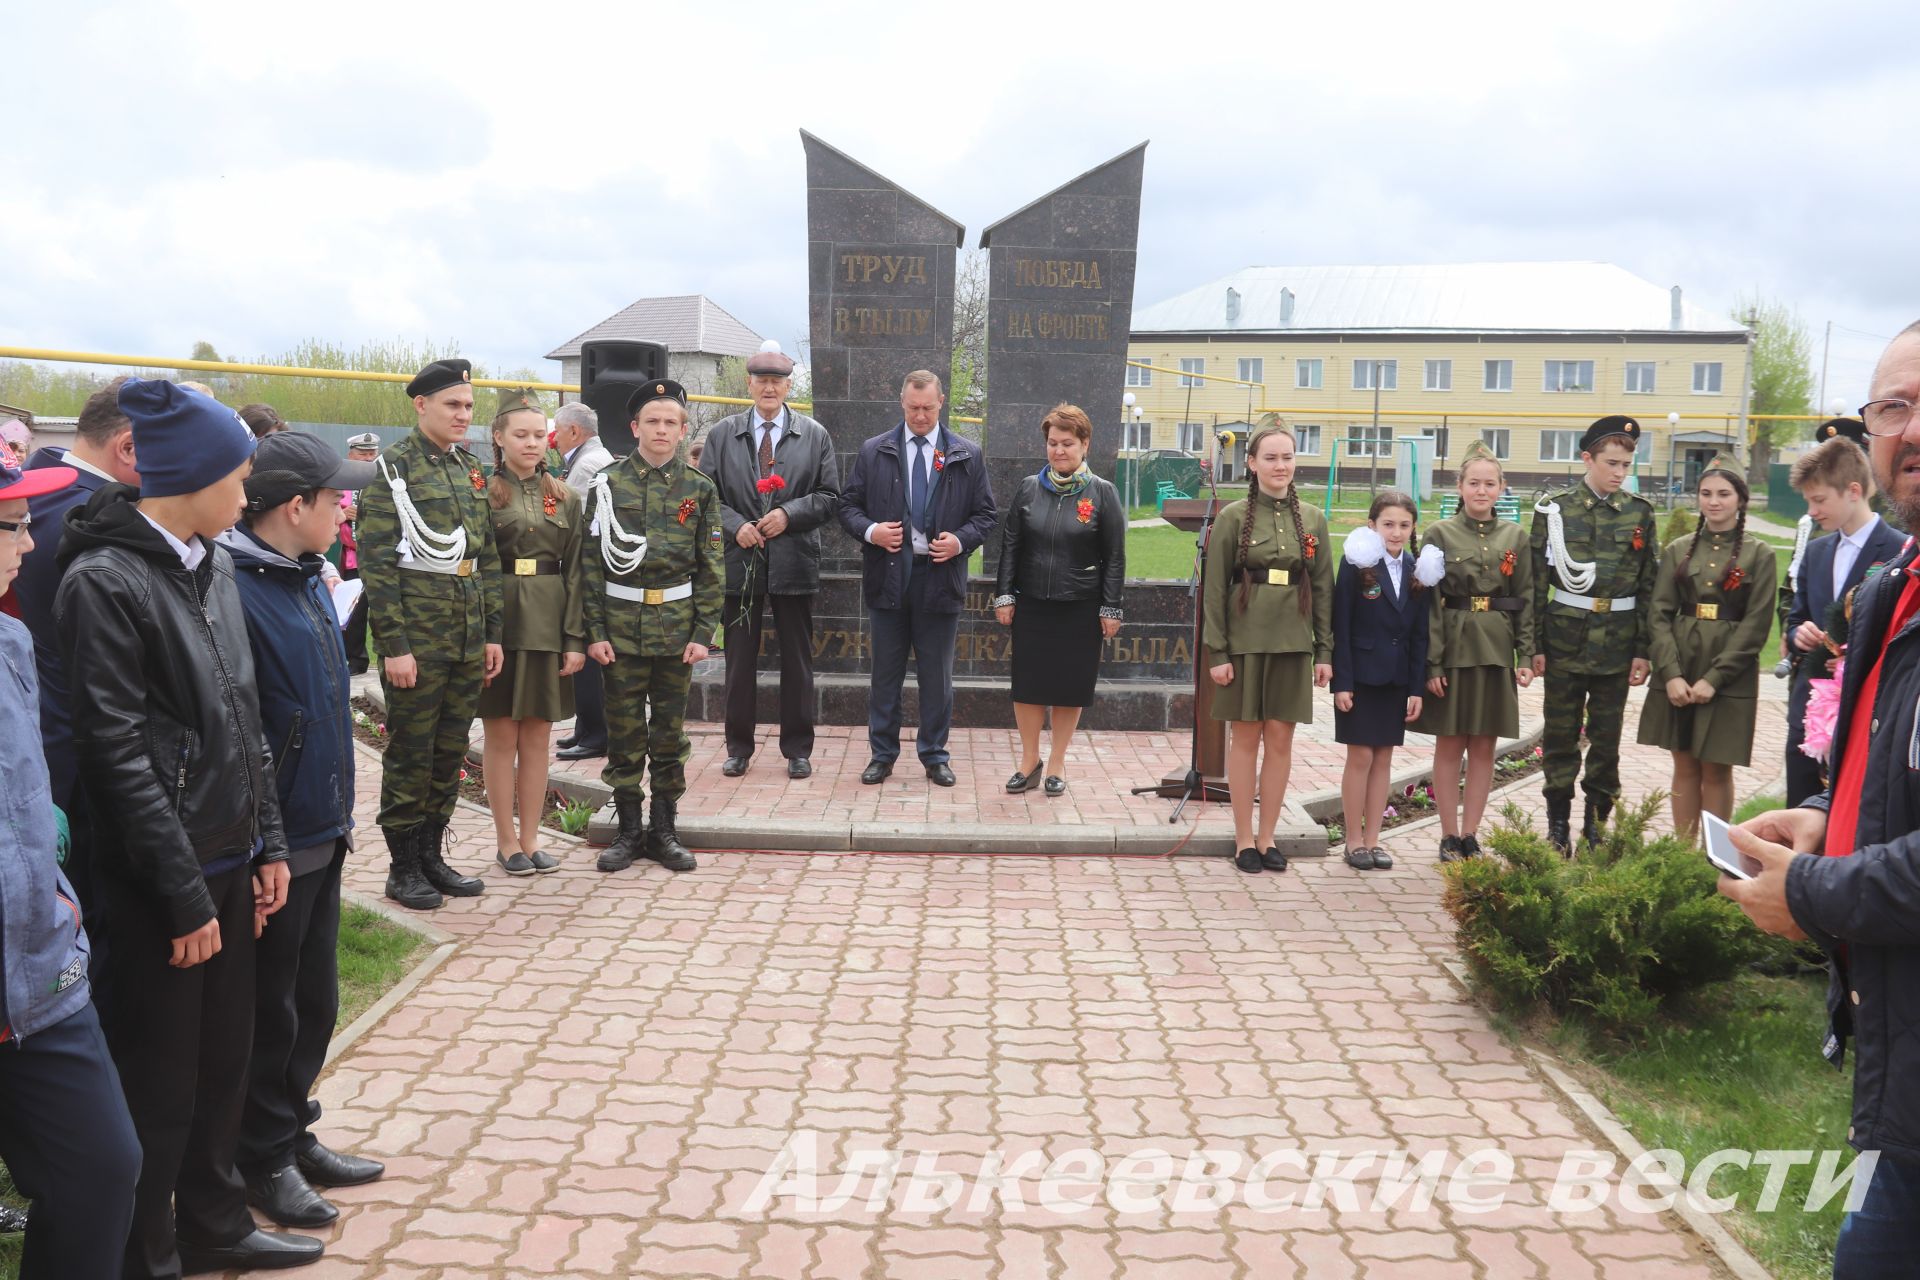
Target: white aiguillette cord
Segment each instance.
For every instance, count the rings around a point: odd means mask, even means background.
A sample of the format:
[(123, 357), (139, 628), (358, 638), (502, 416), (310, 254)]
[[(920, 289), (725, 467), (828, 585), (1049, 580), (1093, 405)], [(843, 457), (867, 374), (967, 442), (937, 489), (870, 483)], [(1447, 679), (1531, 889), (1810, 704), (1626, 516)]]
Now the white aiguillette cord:
[(638, 568), (645, 558), (648, 546), (646, 536), (628, 534), (615, 519), (607, 476), (602, 472), (590, 485), (595, 498), (595, 513), (591, 531), (599, 537), (603, 561), (610, 572), (616, 576), (626, 576)]
[(457, 526), (451, 535), (437, 534), (427, 526), (410, 499), (406, 480), (393, 474), (384, 455), (378, 461), (383, 474), (389, 483), (402, 533), (397, 550), (402, 563), (411, 561), (416, 553), (424, 560), (441, 565), (456, 565), (466, 558), (467, 532), (464, 525)]
[(1583, 595), (1591, 591), (1597, 576), (1597, 562), (1582, 562), (1573, 560), (1566, 545), (1563, 520), (1559, 503), (1542, 500), (1536, 502), (1534, 510), (1547, 516), (1549, 549), (1552, 562), (1565, 588), (1571, 593)]
[(1810, 516), (1803, 514), (1797, 522), (1795, 540), (1787, 574), (1790, 589), (1797, 591), (1799, 574), (1809, 542), (1813, 522)]

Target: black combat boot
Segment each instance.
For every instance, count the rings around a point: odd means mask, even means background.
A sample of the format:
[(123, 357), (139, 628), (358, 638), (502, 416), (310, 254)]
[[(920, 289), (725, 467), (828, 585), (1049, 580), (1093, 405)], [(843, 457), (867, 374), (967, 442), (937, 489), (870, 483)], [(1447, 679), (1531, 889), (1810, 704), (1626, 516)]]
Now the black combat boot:
[(676, 801), (656, 795), (652, 798), (649, 814), (649, 825), (643, 855), (676, 872), (694, 870), (697, 864), (694, 855), (678, 838), (675, 828)]
[(432, 886), (447, 896), (468, 897), (480, 895), (484, 890), (484, 882), (478, 878), (465, 876), (457, 872), (445, 862), (441, 852), (449, 826), (443, 822), (428, 822), (415, 830), (421, 872)]
[(1608, 798), (1589, 796), (1586, 800), (1582, 836), (1589, 845), (1597, 845), (1601, 837), (1601, 829), (1609, 818), (1614, 803)]
[(1571, 797), (1547, 797), (1547, 841), (1565, 857), (1572, 857), (1572, 848), (1570, 827)]
[(615, 804), (618, 826), (616, 838), (600, 853), (596, 861), (596, 869), (603, 872), (614, 872), (628, 869), (639, 855), (643, 842), (643, 826), (640, 796), (615, 793)]
[(443, 897), (422, 875), (414, 845), (415, 829), (382, 827), (390, 854), (390, 871), (385, 888), (385, 896), (403, 906), (417, 910), (433, 910), (443, 905)]

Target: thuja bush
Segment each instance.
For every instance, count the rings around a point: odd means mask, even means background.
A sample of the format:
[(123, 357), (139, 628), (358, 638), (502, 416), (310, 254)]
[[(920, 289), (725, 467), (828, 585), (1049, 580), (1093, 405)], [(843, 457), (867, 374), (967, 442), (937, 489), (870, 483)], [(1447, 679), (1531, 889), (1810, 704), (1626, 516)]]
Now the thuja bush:
[(1685, 506), (1676, 506), (1669, 512), (1660, 540), (1662, 547), (1684, 536), (1692, 534), (1699, 524), (1693, 512)]
[(1736, 906), (1716, 893), (1717, 874), (1696, 847), (1671, 835), (1648, 839), (1646, 828), (1664, 797), (1655, 794), (1636, 808), (1619, 810), (1597, 847), (1581, 846), (1575, 858), (1566, 860), (1509, 805), (1487, 841), (1489, 855), (1447, 864), (1444, 905), (1458, 926), (1458, 938), (1471, 970), (1509, 1009), (1545, 1008), (1557, 1015), (1580, 1011), (1610, 1030), (1629, 1033), (1645, 1025), (1666, 1000), (1680, 992), (1723, 980), (1784, 946), (1756, 931)]

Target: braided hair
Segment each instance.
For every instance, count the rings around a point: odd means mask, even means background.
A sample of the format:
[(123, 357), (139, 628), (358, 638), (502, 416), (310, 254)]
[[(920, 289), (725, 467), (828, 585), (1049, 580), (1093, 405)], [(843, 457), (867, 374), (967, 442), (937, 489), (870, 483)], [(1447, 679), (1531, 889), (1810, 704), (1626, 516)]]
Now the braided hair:
[[(506, 507), (513, 499), (515, 487), (505, 461), (501, 436), (508, 422), (514, 413), (533, 411), (523, 406), (497, 415), (491, 425), (493, 452), (493, 473), (486, 489), (490, 506), (496, 510)], [(535, 474), (540, 477), (543, 498), (552, 498), (557, 505), (563, 505), (570, 491), (563, 482), (550, 473), (544, 453), (541, 459), (535, 466)]]
[[(1257, 471), (1254, 466), (1262, 442), (1271, 435), (1284, 435), (1291, 441), (1295, 440), (1293, 434), (1276, 415), (1253, 433), (1245, 446), (1248, 469), (1248, 494), (1236, 552), (1235, 574), (1240, 580), (1240, 588), (1236, 598), (1236, 611), (1244, 613), (1250, 593), (1250, 580), (1245, 572), (1252, 535), (1252, 527), (1260, 493)], [(1288, 498), (1297, 539), (1304, 553), (1305, 543), (1298, 503), (1296, 486), (1290, 485)], [(1304, 615), (1308, 607), (1305, 593), (1310, 591), (1303, 578), (1302, 611)]]
[[(1743, 542), (1750, 494), (1750, 490), (1744, 478), (1729, 470), (1714, 468), (1702, 474), (1701, 483), (1711, 476), (1722, 476), (1734, 489), (1739, 501), (1739, 510), (1734, 530), (1734, 539), (1728, 563), (1727, 573), (1722, 580), (1722, 589), (1728, 589), (1726, 584), (1738, 569), (1738, 561)], [(1689, 577), (1690, 564), (1699, 540), (1706, 527), (1703, 517), (1689, 540), (1686, 553), (1675, 572), (1675, 583), (1684, 587)]]

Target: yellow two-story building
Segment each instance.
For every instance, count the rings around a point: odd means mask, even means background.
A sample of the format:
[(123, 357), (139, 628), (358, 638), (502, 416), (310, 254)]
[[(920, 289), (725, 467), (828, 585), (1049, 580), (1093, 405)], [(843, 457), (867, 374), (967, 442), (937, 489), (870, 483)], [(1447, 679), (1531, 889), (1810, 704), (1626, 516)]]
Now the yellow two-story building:
[[(1224, 479), (1244, 478), (1245, 424), (1277, 410), (1297, 433), (1301, 480), (1321, 484), (1336, 465), (1342, 489), (1402, 473), (1415, 457), (1436, 484), (1451, 484), (1451, 462), (1471, 438), (1484, 438), (1504, 462), (1515, 488), (1529, 488), (1579, 473), (1579, 436), (1592, 419), (1626, 413), (1643, 424), (1636, 479), (1643, 493), (1686, 491), (1714, 452), (1744, 452), (1751, 331), (1610, 263), (1521, 262), (1417, 266), (1251, 267), (1134, 312), (1123, 399), (1122, 456), (1171, 449), (1214, 459)], [(1217, 443), (1227, 429), (1237, 437), (1229, 448)]]

